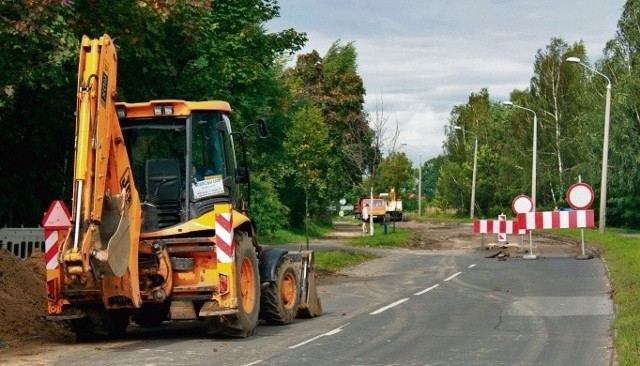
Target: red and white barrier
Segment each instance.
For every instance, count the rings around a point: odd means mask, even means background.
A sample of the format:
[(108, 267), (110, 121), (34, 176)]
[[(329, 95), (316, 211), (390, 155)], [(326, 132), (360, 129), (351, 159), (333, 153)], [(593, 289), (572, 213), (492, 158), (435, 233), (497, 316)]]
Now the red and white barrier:
[(518, 218), (519, 228), (528, 230), (541, 229), (575, 228), (586, 228), (595, 226), (594, 219), (594, 210), (573, 210), (571, 211), (545, 211), (522, 213), (518, 214)]
[(473, 233), (486, 234), (490, 233), (493, 234), (526, 234), (526, 229), (520, 229), (519, 226), (518, 221), (506, 220), (503, 221), (499, 220), (474, 220), (473, 227)]

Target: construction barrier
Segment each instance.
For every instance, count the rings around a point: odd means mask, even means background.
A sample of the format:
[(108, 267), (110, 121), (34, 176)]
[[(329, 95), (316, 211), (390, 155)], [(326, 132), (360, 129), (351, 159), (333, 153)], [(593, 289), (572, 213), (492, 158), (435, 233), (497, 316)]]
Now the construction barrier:
[(481, 234), (525, 234), (526, 230), (519, 228), (518, 221), (506, 220), (474, 220), (473, 227), (473, 232)]
[(36, 249), (44, 252), (45, 248), (44, 233), (44, 228), (40, 227), (34, 228), (9, 228), (5, 227), (0, 229), (0, 250), (5, 249), (22, 259), (28, 258), (32, 253)]
[(594, 210), (572, 210), (570, 211), (545, 211), (522, 213), (518, 214), (518, 222), (521, 229), (533, 230), (536, 229), (553, 229), (576, 228), (589, 228), (595, 226), (594, 219)]

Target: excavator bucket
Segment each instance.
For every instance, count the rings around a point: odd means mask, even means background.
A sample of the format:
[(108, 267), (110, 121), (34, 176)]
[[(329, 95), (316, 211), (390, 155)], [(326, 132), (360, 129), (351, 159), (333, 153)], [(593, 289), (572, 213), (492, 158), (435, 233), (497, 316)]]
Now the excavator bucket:
[(313, 251), (300, 251), (301, 259), (301, 285), (302, 283), (301, 299), (297, 315), (300, 318), (312, 318), (321, 315), (322, 311), (322, 307), (320, 299), (317, 292), (316, 281), (316, 275), (314, 267), (314, 262)]
[(130, 232), (129, 213), (126, 207), (126, 198), (124, 194), (120, 194), (114, 196), (106, 195), (103, 216), (103, 221), (96, 232), (96, 246), (94, 254), (96, 261), (93, 262), (94, 270), (97, 274), (102, 274), (110, 276), (123, 276), (125, 273), (129, 264), (129, 255), (131, 242), (130, 237)]

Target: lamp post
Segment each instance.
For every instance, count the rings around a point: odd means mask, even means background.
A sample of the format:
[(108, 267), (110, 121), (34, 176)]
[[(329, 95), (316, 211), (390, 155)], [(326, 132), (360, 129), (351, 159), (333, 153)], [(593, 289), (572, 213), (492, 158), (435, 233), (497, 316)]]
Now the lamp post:
[(536, 210), (536, 183), (537, 149), (537, 117), (536, 112), (532, 110), (515, 104), (510, 101), (504, 101), (503, 105), (517, 108), (522, 109), (528, 111), (532, 113), (534, 118), (533, 123), (533, 146), (532, 169), (531, 198), (534, 213)]
[[(510, 101), (504, 101), (503, 105), (522, 109), (528, 111), (532, 113), (534, 117), (533, 122), (533, 147), (532, 170), (532, 189), (531, 197), (532, 203), (532, 211), (535, 212), (536, 210), (536, 184), (537, 150), (537, 116), (535, 112), (531, 109), (526, 108), (515, 104)], [(533, 230), (529, 230), (529, 243), (530, 253), (522, 257), (525, 259), (535, 259), (538, 257), (533, 254), (532, 231)]]
[[(419, 152), (419, 166), (418, 173), (419, 171), (419, 176), (418, 181), (419, 179), (418, 186), (418, 216), (421, 216), (421, 200), (422, 176), (421, 172), (422, 168), (422, 154), (423, 153)], [(402, 143), (401, 146), (407, 146), (414, 147), (406, 143)]]
[(420, 151), (419, 156), (419, 167), (418, 172), (419, 172), (418, 193), (418, 216), (421, 217), (421, 211), (422, 213), (421, 207), (422, 193), (421, 195), (422, 187), (422, 173), (421, 175), (422, 167), (422, 154)]
[(467, 131), (463, 128), (459, 126), (455, 126), (454, 129), (463, 131), (463, 137), (466, 132), (473, 134), (475, 138), (474, 153), (473, 163), (472, 184), (471, 198), (470, 209), (470, 219), (474, 219), (475, 197), (476, 180), (477, 164), (478, 140), (478, 135), (470, 131)]
[(603, 148), (602, 157), (601, 184), (600, 206), (599, 213), (599, 219), (598, 223), (599, 227), (599, 234), (605, 233), (606, 204), (607, 188), (608, 156), (609, 133), (610, 119), (611, 89), (611, 84), (610, 80), (607, 76), (584, 63), (577, 57), (568, 57), (565, 61), (577, 63), (582, 66), (603, 77), (607, 80), (606, 93), (604, 128)]

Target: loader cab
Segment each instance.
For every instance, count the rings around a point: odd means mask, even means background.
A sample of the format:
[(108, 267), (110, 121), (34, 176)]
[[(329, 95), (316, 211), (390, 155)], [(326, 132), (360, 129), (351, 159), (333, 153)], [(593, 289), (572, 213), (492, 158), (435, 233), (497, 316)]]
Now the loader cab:
[(160, 101), (145, 103), (118, 103), (116, 107), (137, 190), (143, 203), (144, 222), (143, 231), (153, 231), (189, 221), (213, 210), (216, 203), (231, 203), (238, 208), (242, 204), (236, 177), (237, 167), (229, 118), (230, 108), (226, 102), (205, 102)]

